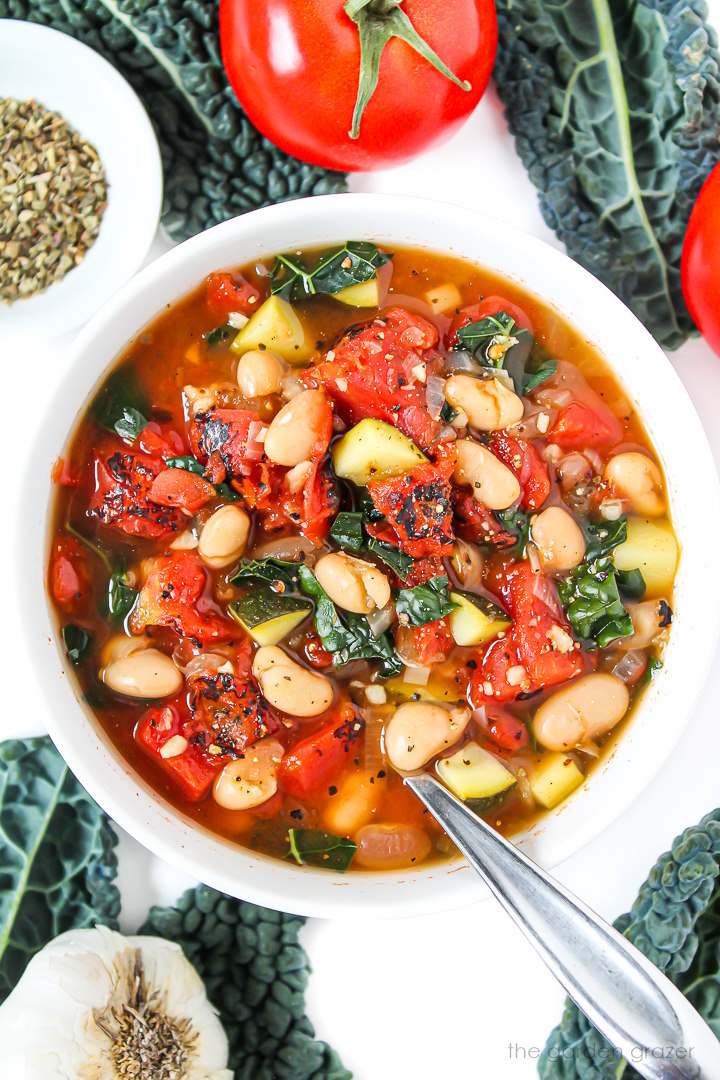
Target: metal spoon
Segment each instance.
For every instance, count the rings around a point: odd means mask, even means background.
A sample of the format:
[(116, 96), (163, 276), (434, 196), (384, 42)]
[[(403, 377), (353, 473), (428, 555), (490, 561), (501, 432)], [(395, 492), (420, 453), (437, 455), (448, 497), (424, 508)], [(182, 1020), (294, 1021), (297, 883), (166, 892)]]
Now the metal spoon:
[(404, 776), (404, 783), (411, 788), (480, 875), (568, 993), (591, 1022), (646, 1080), (720, 1080), (720, 1041), (675, 985), (624, 937), (500, 835), (428, 773)]

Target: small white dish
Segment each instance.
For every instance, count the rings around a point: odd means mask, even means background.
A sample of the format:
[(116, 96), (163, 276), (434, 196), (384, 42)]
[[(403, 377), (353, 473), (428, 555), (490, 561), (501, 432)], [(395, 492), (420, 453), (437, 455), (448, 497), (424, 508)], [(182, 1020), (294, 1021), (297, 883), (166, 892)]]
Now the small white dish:
[(267, 906), (308, 916), (341, 918), (414, 915), (473, 903), (488, 893), (467, 862), (448, 861), (395, 872), (353, 871), (345, 875), (294, 865), (243, 848), (213, 834), (172, 807), (133, 771), (84, 703), (58, 638), (46, 591), (52, 495), (51, 468), (108, 365), (153, 318), (198, 285), (211, 271), (267, 258), (280, 251), (340, 243), (348, 239), (371, 239), (391, 249), (396, 244), (455, 254), (516, 282), (577, 327), (608, 361), (645, 424), (664, 469), (681, 556), (673, 599), (674, 621), (663, 665), (609, 754), (570, 797), (514, 838), (524, 852), (549, 869), (578, 852), (624, 811), (662, 767), (685, 730), (715, 654), (720, 618), (720, 607), (709, 596), (709, 585), (717, 576), (715, 549), (708, 539), (720, 533), (720, 504), (717, 475), (705, 434), (682, 383), (660, 347), (627, 307), (594, 277), (562, 253), (508, 225), (464, 208), (411, 197), (342, 193), (271, 206), (221, 224), (181, 244), (144, 269), (84, 329), (72, 345), (52, 408), (38, 426), (22, 487), (24, 494), (18, 517), (20, 563), (13, 569), (26, 631), (49, 733), (76, 776), (103, 808), (140, 843), (181, 870), (226, 893)]
[(33, 98), (49, 110), (58, 112), (86, 139), (94, 145), (105, 168), (108, 184), (108, 202), (97, 239), (80, 264), (42, 293), (12, 304), (0, 303), (0, 333), (14, 335), (27, 332), (46, 338), (67, 332), (87, 320), (123, 286), (141, 266), (157, 230), (162, 204), (162, 165), (157, 141), (146, 111), (127, 81), (101, 55), (65, 34), (37, 24), (12, 20), (0, 20), (0, 96), (22, 101)]

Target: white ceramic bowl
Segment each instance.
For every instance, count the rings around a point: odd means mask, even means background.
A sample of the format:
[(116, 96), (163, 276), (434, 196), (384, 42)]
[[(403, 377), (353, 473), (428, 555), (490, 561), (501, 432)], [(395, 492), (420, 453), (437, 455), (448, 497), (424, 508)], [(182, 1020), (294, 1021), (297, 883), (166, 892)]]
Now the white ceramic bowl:
[(335, 195), (263, 209), (215, 227), (169, 252), (137, 276), (92, 320), (71, 349), (67, 375), (42, 426), (25, 485), (27, 496), (22, 512), (24, 564), (18, 568), (27, 628), (37, 667), (37, 683), (46, 697), (48, 730), (75, 774), (110, 815), (142, 844), (184, 871), (228, 893), (277, 908), (313, 916), (403, 915), (469, 903), (484, 895), (484, 888), (464, 863), (436, 865), (395, 873), (352, 872), (344, 876), (293, 866), (236, 847), (192, 823), (156, 795), (121, 758), (86, 707), (81, 705), (54, 633), (44, 586), (47, 551), (51, 468), (92, 389), (132, 335), (211, 272), (285, 250), (367, 237), (389, 246), (404, 244), (460, 255), (518, 281), (576, 325), (609, 360), (644, 419), (667, 475), (673, 517), (682, 551), (675, 596), (675, 620), (664, 665), (623, 734), (611, 759), (595, 770), (582, 788), (518, 840), (526, 852), (548, 868), (572, 855), (621, 814), (663, 764), (685, 728), (713, 657), (718, 628), (718, 605), (707, 601), (707, 583), (715, 578), (711, 538), (720, 530), (717, 478), (706, 439), (685, 390), (661, 349), (625, 306), (598, 281), (559, 252), (505, 224), (466, 210), (419, 199), (366, 195)]
[(47, 337), (59, 335), (86, 321), (123, 286), (142, 264), (158, 227), (163, 191), (162, 166), (157, 141), (146, 111), (130, 85), (115, 68), (91, 48), (65, 34), (38, 24), (13, 20), (0, 20), (0, 97), (9, 96), (21, 101), (33, 98), (52, 111), (58, 111), (86, 139), (94, 145), (104, 165), (108, 182), (108, 202), (96, 240), (80, 264), (42, 293), (10, 305), (0, 302), (0, 332)]

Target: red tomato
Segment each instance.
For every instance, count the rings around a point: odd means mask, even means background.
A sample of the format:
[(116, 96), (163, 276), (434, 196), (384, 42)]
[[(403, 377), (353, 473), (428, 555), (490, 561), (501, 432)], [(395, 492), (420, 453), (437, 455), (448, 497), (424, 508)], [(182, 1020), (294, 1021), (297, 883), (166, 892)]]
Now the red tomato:
[(177, 508), (193, 515), (217, 494), (215, 488), (200, 476), (181, 469), (166, 469), (157, 476), (152, 483), (148, 497), (153, 503), (163, 506)]
[(170, 428), (163, 429), (160, 425), (154, 422), (149, 422), (139, 435), (136, 444), (139, 449), (152, 456), (157, 456), (165, 458), (183, 455), (187, 452), (185, 444), (182, 438), (177, 432)]
[(106, 525), (117, 529), (131, 536), (137, 536), (147, 539), (162, 539), (183, 528), (183, 517), (176, 509), (156, 505), (149, 498), (151, 487), (156, 477), (165, 465), (156, 458), (143, 454), (117, 451), (105, 459), (95, 459), (95, 485), (89, 501), (88, 513)]
[(526, 725), (509, 713), (492, 711), (481, 720), (476, 721), (484, 734), (500, 748), (511, 751), (523, 748), (529, 745), (529, 734)]
[(86, 551), (74, 537), (67, 536), (60, 539), (54, 544), (50, 566), (50, 588), (57, 603), (62, 607), (69, 610), (86, 602), (92, 591), (91, 577), (86, 564)]
[[(264, 454), (262, 442), (258, 442), (256, 436), (267, 427), (255, 412), (248, 410), (212, 408), (206, 412), (196, 414), (190, 424), (190, 441), (195, 457), (204, 464), (212, 460), (216, 466), (212, 471), (213, 483), (220, 483), (224, 478), (222, 466), (229, 477), (251, 476)], [(206, 470), (209, 476), (212, 470)]]
[(234, 755), (241, 754), (246, 747), (269, 734), (278, 730), (280, 723), (274, 712), (262, 696), (253, 677), (249, 673), (209, 672), (195, 675), (189, 678), (190, 700), (193, 719), (207, 735), (209, 742), (216, 744), (224, 751)]
[(325, 650), (316, 634), (309, 630), (305, 635), (303, 643), (303, 652), (308, 662), (314, 667), (322, 669), (326, 669), (333, 666), (333, 660), (332, 653)]
[(457, 332), (460, 328), (473, 322), (478, 322), (488, 316), (504, 311), (514, 319), (517, 326), (533, 332), (532, 322), (522, 308), (510, 301), (500, 296), (493, 295), (460, 310), (454, 317), (446, 334), (446, 348), (452, 349), (457, 342)]
[(496, 589), (502, 602), (514, 621), (506, 636), (492, 641), (482, 655), (481, 661), (473, 674), (471, 697), (476, 708), (491, 698), (499, 702), (515, 700), (521, 694), (526, 695), (571, 679), (581, 674), (585, 666), (582, 652), (572, 644), (572, 636), (561, 609), (551, 582), (533, 572), (525, 562), (492, 565), (486, 582), (488, 586)]
[(207, 572), (197, 557), (188, 552), (175, 552), (157, 558), (140, 593), (131, 617), (131, 625), (134, 633), (143, 633), (147, 626), (168, 626), (177, 633), (199, 644), (233, 640), (241, 637), (242, 633), (237, 625), (219, 614), (213, 609), (206, 595), (207, 583)]
[[(378, 83), (361, 116), (358, 137), (351, 136), (360, 80), (360, 42), (358, 25), (344, 12), (343, 0), (264, 0), (220, 0), (221, 53), (228, 78), (252, 123), (277, 146), (294, 156), (324, 167), (353, 171), (383, 168), (412, 158), (427, 147), (446, 140), (472, 112), (485, 89), (492, 69), (497, 45), (497, 24), (493, 0), (456, 0), (452, 3), (429, 3), (425, 0), (406, 0), (388, 17), (397, 20), (409, 19), (416, 31), (459, 81), (470, 83), (469, 89), (458, 85), (397, 37), (382, 49), (376, 33), (367, 54), (381, 57)], [(373, 8), (379, 5), (371, 0), (355, 19), (377, 21)]]
[(561, 410), (547, 437), (550, 443), (554, 443), (566, 450), (581, 450), (588, 447), (599, 449), (608, 449), (620, 442), (623, 436), (623, 426), (614, 414), (600, 402), (596, 408), (577, 402), (571, 402)]
[(375, 507), (387, 520), (388, 526), (368, 525), (368, 532), (377, 538), (389, 541), (414, 558), (450, 554), (454, 537), (452, 523), (453, 509), (450, 479), (454, 468), (456, 453), (454, 444), (443, 444), (436, 448), (436, 461), (420, 465), (407, 472), (385, 480), (370, 481), (366, 487)]
[(239, 312), (247, 316), (251, 315), (258, 306), (257, 302), (260, 296), (258, 289), (248, 283), (240, 273), (211, 273), (206, 280), (206, 304), (214, 314), (226, 316), (233, 312)]
[(283, 757), (278, 770), (278, 780), (281, 788), (292, 796), (301, 799), (318, 795), (340, 771), (343, 765), (351, 759), (354, 747), (364, 727), (364, 723), (351, 705), (343, 704), (331, 722), (297, 744)]
[(448, 622), (444, 617), (433, 622), (412, 628), (413, 646), (419, 664), (424, 665), (442, 660), (448, 655), (454, 644), (454, 640), (450, 631)]
[(453, 494), (454, 510), (457, 534), (466, 540), (481, 544), (491, 544), (498, 548), (514, 547), (518, 537), (503, 527), (493, 512), (489, 510), (469, 492), (456, 490)]
[(690, 217), (682, 249), (681, 272), (683, 296), (695, 324), (713, 350), (720, 355), (720, 162), (712, 171), (702, 187)]
[(138, 744), (169, 777), (185, 798), (194, 801), (200, 800), (208, 791), (227, 759), (218, 756), (211, 758), (193, 741), (180, 753), (166, 758), (160, 752), (171, 737), (178, 735), (186, 737), (193, 734), (183, 723), (177, 709), (170, 706), (154, 706), (139, 722), (135, 731), (135, 739)]
[(380, 419), (397, 427), (424, 449), (431, 444), (441, 426), (428, 415), (426, 404), (426, 390), (413, 371), (419, 364), (434, 358), (435, 354), (428, 352), (436, 345), (438, 336), (434, 326), (416, 314), (397, 307), (359, 329), (345, 335), (331, 351), (332, 358), (310, 368), (299, 377), (308, 388), (322, 386), (333, 400), (337, 414), (350, 425), (368, 417)]
[(524, 510), (538, 510), (548, 497), (550, 490), (550, 483), (547, 466), (534, 446), (526, 441), (513, 438), (502, 431), (492, 436), (490, 447), (493, 452), (516, 476), (521, 486), (522, 492), (520, 504)]

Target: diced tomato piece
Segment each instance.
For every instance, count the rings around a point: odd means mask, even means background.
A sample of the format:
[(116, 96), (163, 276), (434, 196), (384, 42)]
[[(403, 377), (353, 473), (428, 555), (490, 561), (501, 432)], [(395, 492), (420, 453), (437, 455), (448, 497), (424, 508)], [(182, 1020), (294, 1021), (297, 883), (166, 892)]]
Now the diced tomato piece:
[[(445, 444), (437, 447), (435, 462), (423, 464), (401, 475), (384, 480), (370, 481), (366, 487), (376, 509), (383, 514), (396, 537), (395, 543), (403, 552), (416, 558), (450, 554), (454, 538), (452, 522), (453, 509), (450, 479), (454, 468), (456, 454), (454, 444)], [(379, 538), (384, 529), (370, 524), (367, 531)]]
[(199, 673), (189, 678), (190, 694), (190, 704), (194, 721), (207, 733), (208, 744), (213, 743), (229, 754), (238, 755), (248, 746), (267, 735), (278, 730), (281, 722), (262, 696), (258, 686), (251, 674), (247, 673), (214, 672), (205, 674)]
[[(143, 716), (135, 729), (135, 741), (164, 771), (186, 799), (197, 802), (206, 795), (226, 761), (221, 756), (209, 757), (194, 741), (193, 732), (183, 722), (177, 708), (170, 706), (156, 706)], [(179, 753), (164, 758), (161, 752), (170, 739), (178, 735), (187, 740), (187, 746)]]
[(457, 533), (466, 540), (481, 544), (491, 544), (498, 548), (507, 548), (515, 545), (518, 537), (503, 526), (494, 513), (473, 497), (469, 491), (455, 491), (453, 493), (454, 509)]
[(445, 659), (450, 652), (454, 644), (454, 640), (450, 631), (448, 622), (446, 618), (441, 618), (433, 622), (421, 626), (411, 627), (412, 632), (414, 649), (419, 664), (424, 665)]
[(514, 438), (503, 431), (493, 434), (490, 444), (491, 451), (514, 473), (520, 484), (522, 491), (520, 502), (522, 508), (528, 510), (538, 510), (546, 500), (550, 492), (550, 482), (547, 466), (534, 445), (524, 440)]
[(475, 706), (481, 705), (489, 698), (499, 701), (509, 701), (561, 683), (578, 676), (586, 669), (584, 655), (574, 640), (550, 581), (535, 574), (526, 562), (503, 564), (485, 582), (491, 588), (493, 582), (506, 609), (515, 622), (505, 637), (491, 642), (482, 654), (481, 661), (473, 675), (472, 686), (472, 699)]
[(326, 669), (333, 666), (333, 657), (331, 653), (324, 649), (317, 635), (312, 631), (308, 631), (305, 635), (303, 643), (303, 652), (308, 662), (314, 667), (321, 669)]
[(87, 558), (85, 550), (76, 538), (69, 536), (63, 536), (54, 543), (50, 564), (50, 588), (54, 598), (59, 605), (66, 610), (70, 610), (87, 601), (92, 594), (92, 581), (90, 572), (87, 566)]
[(557, 445), (566, 450), (581, 450), (589, 447), (597, 449), (610, 449), (623, 439), (623, 427), (619, 419), (606, 407), (600, 401), (597, 408), (577, 402), (571, 402), (560, 411), (554, 424), (547, 437), (548, 441)]
[(72, 472), (66, 460), (59, 456), (54, 463), (51, 472), (51, 480), (55, 483), (65, 487), (77, 487), (80, 482), (80, 477)]
[(155, 422), (149, 422), (139, 435), (137, 441), (138, 448), (147, 454), (165, 459), (169, 457), (180, 456), (186, 453), (186, 445), (181, 435), (171, 428), (164, 428)]
[(196, 414), (190, 424), (190, 440), (194, 454), (199, 461), (206, 463), (217, 454), (229, 477), (251, 477), (264, 454), (262, 442), (257, 441), (256, 436), (267, 428), (254, 411), (212, 408), (206, 412)]
[(210, 274), (206, 280), (206, 304), (213, 314), (225, 316), (237, 311), (249, 317), (259, 306), (257, 302), (260, 296), (259, 290), (246, 281), (244, 277), (238, 273), (217, 272)]
[(364, 728), (364, 723), (352, 705), (344, 703), (337, 711), (332, 721), (293, 747), (283, 758), (278, 771), (278, 780), (282, 790), (301, 800), (319, 794), (341, 770), (351, 757), (355, 745)]
[(117, 451), (104, 460), (95, 459), (95, 485), (89, 501), (88, 513), (106, 525), (117, 529), (129, 535), (152, 539), (159, 539), (169, 536), (183, 527), (183, 516), (175, 509), (157, 505), (150, 501), (149, 495), (154, 480), (164, 467), (159, 459), (143, 454)]
[(475, 304), (467, 306), (459, 311), (453, 319), (447, 332), (445, 341), (447, 349), (453, 349), (457, 343), (457, 331), (462, 327), (474, 322), (479, 322), (486, 317), (504, 311), (514, 319), (516, 326), (533, 332), (532, 322), (522, 308), (503, 297), (492, 295)]
[(446, 569), (441, 557), (435, 556), (429, 558), (419, 559), (414, 561), (405, 580), (401, 582), (402, 587), (411, 588), (425, 583), (434, 577), (445, 574)]
[(171, 468), (160, 472), (151, 485), (149, 497), (152, 502), (162, 506), (174, 507), (193, 515), (217, 494), (215, 488), (200, 476), (182, 469)]
[(508, 713), (492, 710), (483, 719), (475, 721), (485, 735), (489, 739), (502, 749), (512, 751), (526, 747), (530, 743), (528, 728), (522, 721)]
[(147, 626), (166, 626), (197, 644), (234, 640), (242, 636), (237, 625), (214, 611), (207, 596), (207, 572), (198, 558), (189, 552), (179, 551), (157, 558), (141, 591), (131, 617), (131, 628), (134, 633), (142, 633)]
[(419, 316), (397, 307), (362, 327), (353, 328), (335, 345), (325, 361), (306, 370), (300, 377), (306, 387), (324, 387), (334, 403), (337, 414), (349, 425), (368, 417), (380, 419), (397, 427), (424, 449), (430, 446), (440, 429), (440, 422), (432, 419), (427, 410), (425, 385), (412, 370), (420, 364), (432, 361), (437, 354), (431, 351), (437, 342), (437, 332), (434, 326)]

